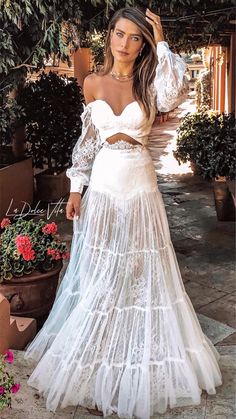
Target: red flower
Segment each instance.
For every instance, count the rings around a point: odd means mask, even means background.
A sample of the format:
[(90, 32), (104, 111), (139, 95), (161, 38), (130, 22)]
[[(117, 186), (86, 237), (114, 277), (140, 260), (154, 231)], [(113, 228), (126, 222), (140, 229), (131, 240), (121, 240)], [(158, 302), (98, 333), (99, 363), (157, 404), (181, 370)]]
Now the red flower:
[(31, 242), (29, 237), (27, 236), (22, 235), (18, 235), (15, 240), (16, 245), (18, 253), (23, 256), (24, 260), (28, 261), (30, 260), (34, 260), (35, 258), (35, 252), (32, 248)]
[(47, 254), (51, 256), (53, 258), (51, 259), (58, 260), (62, 258), (60, 251), (54, 249), (50, 249), (50, 248), (47, 250)]
[(0, 395), (4, 394), (5, 390), (5, 387), (4, 386), (0, 386)]
[(19, 383), (15, 383), (15, 385), (14, 383), (10, 390), (12, 394), (13, 393), (17, 393), (18, 392), (20, 388), (20, 384)]
[(47, 250), (47, 254), (52, 256), (55, 255), (56, 251), (56, 250), (49, 248)]
[(35, 251), (32, 249), (26, 249), (23, 253), (22, 251), (22, 255), (24, 259), (24, 260), (28, 261), (36, 259), (35, 258)]
[(51, 222), (53, 223), (46, 224), (42, 229), (43, 233), (48, 234), (56, 234), (57, 230), (57, 226), (55, 222)]
[(8, 351), (6, 351), (5, 355), (5, 359), (8, 363), (12, 364), (10, 363), (13, 363), (14, 359), (14, 355), (13, 354), (9, 349)]
[(27, 247), (31, 247), (31, 242), (29, 237), (25, 235), (18, 235), (15, 240), (16, 245), (19, 252), (23, 252), (22, 251), (21, 249), (25, 249)]
[(5, 228), (6, 227), (11, 223), (9, 219), (10, 218), (3, 218), (3, 220), (2, 220), (0, 225), (1, 229)]
[(70, 257), (70, 252), (69, 251), (62, 254), (62, 259), (69, 259)]

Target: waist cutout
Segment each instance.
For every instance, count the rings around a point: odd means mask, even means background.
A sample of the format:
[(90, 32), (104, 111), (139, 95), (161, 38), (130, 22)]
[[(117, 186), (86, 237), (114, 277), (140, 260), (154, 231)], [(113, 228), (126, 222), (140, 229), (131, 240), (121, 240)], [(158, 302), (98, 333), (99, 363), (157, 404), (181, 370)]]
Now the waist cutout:
[(108, 140), (105, 140), (104, 144), (103, 142), (103, 147), (109, 148), (115, 150), (116, 149), (123, 150), (121, 149), (127, 150), (139, 148), (144, 148), (145, 146), (140, 143), (134, 143), (126, 141), (127, 140), (120, 139), (113, 143), (108, 142)]

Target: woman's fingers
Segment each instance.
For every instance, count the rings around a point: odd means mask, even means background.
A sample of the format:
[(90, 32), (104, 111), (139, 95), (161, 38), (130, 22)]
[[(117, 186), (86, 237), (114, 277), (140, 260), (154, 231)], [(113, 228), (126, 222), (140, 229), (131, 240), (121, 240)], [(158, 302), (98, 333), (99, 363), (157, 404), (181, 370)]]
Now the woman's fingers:
[(154, 27), (155, 25), (154, 21), (151, 19), (147, 17), (146, 18), (146, 19), (148, 22), (149, 23)]
[(153, 29), (154, 37), (156, 44), (159, 42), (164, 40), (163, 30), (162, 27), (160, 17), (156, 14), (152, 12), (148, 9), (146, 9), (146, 19)]
[(74, 207), (72, 202), (68, 202), (66, 206), (66, 218), (70, 220), (73, 220), (74, 212)]
[(74, 218), (75, 216), (77, 220), (78, 219), (80, 215), (80, 206), (75, 206), (74, 209)]
[(152, 20), (153, 23), (160, 22), (160, 17), (156, 14), (152, 12), (148, 9), (146, 9), (146, 14), (149, 19)]
[(66, 218), (73, 221), (74, 217), (78, 217), (79, 219), (80, 213), (80, 205), (78, 204), (74, 204), (74, 203), (69, 201), (67, 204), (66, 209)]

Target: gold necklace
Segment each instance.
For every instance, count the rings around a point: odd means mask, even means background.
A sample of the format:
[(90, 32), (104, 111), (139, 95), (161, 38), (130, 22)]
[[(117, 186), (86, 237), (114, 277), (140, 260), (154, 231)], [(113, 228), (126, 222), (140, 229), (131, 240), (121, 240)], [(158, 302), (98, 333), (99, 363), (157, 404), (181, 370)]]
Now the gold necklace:
[(117, 73), (112, 70), (110, 73), (111, 76), (116, 79), (120, 81), (127, 81), (132, 79), (133, 78), (133, 74), (129, 75), (128, 74), (122, 75), (121, 73)]

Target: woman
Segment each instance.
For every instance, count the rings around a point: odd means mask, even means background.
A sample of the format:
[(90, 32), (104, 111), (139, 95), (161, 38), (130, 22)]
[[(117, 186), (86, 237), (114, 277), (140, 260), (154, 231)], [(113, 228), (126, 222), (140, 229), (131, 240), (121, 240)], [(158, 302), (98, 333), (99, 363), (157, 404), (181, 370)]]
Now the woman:
[[(73, 221), (74, 232), (72, 241), (70, 262), (60, 287), (52, 310), (43, 328), (28, 348), (26, 355), (40, 361), (29, 379), (29, 384), (38, 389), (47, 398), (47, 408), (54, 411), (58, 406), (77, 405), (98, 409), (97, 414), (109, 415), (114, 411), (122, 418), (136, 418), (147, 419), (156, 412), (163, 413), (169, 407), (200, 404), (202, 388), (210, 394), (215, 394), (215, 387), (222, 384), (221, 372), (218, 365), (219, 355), (210, 340), (203, 333), (190, 300), (184, 288), (171, 240), (164, 206), (157, 184), (153, 163), (146, 147), (148, 135), (157, 109), (164, 111), (172, 109), (182, 101), (186, 90), (185, 75), (185, 64), (179, 56), (172, 53), (164, 39), (159, 17), (148, 9), (145, 14), (135, 8), (125, 8), (116, 12), (110, 23), (106, 42), (104, 70), (100, 73), (88, 76), (83, 84), (86, 103), (82, 116), (83, 126), (82, 133), (73, 151), (73, 166), (66, 172), (71, 180), (71, 192), (67, 207), (67, 218)], [(81, 196), (84, 185), (89, 185), (82, 201)]]

